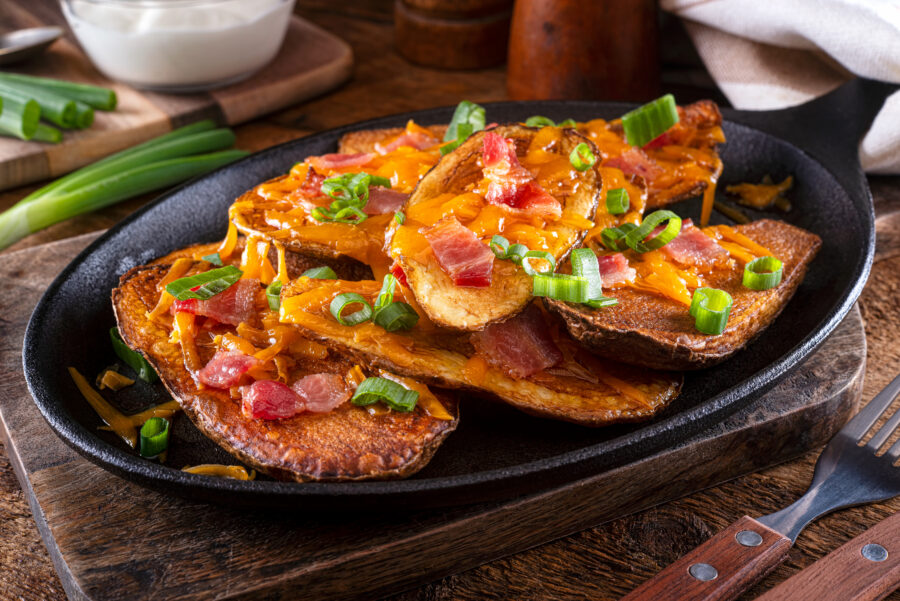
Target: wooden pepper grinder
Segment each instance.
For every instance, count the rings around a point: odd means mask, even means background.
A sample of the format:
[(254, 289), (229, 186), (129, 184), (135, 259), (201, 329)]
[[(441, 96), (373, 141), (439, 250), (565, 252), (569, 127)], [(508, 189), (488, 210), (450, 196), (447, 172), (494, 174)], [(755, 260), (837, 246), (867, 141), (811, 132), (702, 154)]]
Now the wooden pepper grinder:
[(649, 100), (659, 95), (658, 15), (656, 0), (516, 0), (512, 20), (508, 58), (507, 89), (510, 98), (518, 100), (545, 99), (586, 99), (640, 101)]

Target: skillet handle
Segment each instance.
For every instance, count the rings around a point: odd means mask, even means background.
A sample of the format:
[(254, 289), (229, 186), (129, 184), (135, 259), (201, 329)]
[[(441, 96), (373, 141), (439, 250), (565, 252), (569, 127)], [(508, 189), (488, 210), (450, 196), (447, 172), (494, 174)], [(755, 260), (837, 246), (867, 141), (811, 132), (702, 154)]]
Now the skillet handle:
[(620, 601), (729, 601), (735, 599), (787, 558), (791, 543), (790, 539), (750, 518), (745, 516), (677, 561), (624, 597)]
[(847, 160), (858, 165), (858, 144), (889, 96), (900, 89), (900, 85), (862, 78), (855, 78), (825, 95), (798, 106), (775, 111), (742, 111), (739, 116), (729, 116), (733, 120), (785, 139), (818, 159), (833, 171), (845, 171)]

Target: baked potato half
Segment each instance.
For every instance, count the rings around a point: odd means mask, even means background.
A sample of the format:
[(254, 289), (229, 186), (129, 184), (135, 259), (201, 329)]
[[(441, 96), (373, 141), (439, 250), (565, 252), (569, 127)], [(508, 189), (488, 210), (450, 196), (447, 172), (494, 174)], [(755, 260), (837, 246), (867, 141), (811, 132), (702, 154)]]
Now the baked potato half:
[[(488, 265), (487, 277), (477, 284), (461, 283), (447, 267), (446, 262), (438, 253), (430, 232), (451, 227), (446, 220), (452, 220), (462, 226), (453, 228), (480, 241), (482, 255), (494, 235), (503, 235), (512, 244), (523, 244), (531, 250), (549, 252), (558, 263), (583, 239), (592, 222), (600, 194), (601, 176), (594, 166), (578, 171), (568, 157), (579, 144), (591, 146), (589, 141), (573, 130), (548, 127), (540, 129), (508, 124), (474, 134), (427, 173), (403, 207), (405, 223), (393, 226), (388, 236), (389, 254), (402, 268), (416, 301), (435, 324), (452, 329), (475, 331), (519, 313), (532, 298), (532, 278), (517, 264), (499, 259)], [(536, 185), (546, 204), (538, 207), (492, 200), (491, 186), (501, 186), (489, 174), (485, 158), (491, 135), (514, 146), (511, 166), (504, 182), (532, 178), (527, 185)], [(451, 249), (452, 259), (457, 260), (460, 254)]]
[(619, 305), (595, 310), (585, 305), (545, 299), (546, 307), (562, 317), (570, 334), (586, 348), (600, 355), (635, 365), (658, 369), (692, 370), (705, 368), (724, 361), (761, 333), (780, 313), (798, 288), (811, 262), (821, 246), (821, 239), (814, 234), (785, 222), (766, 219), (745, 225), (733, 226), (733, 230), (767, 249), (784, 264), (781, 284), (768, 290), (757, 291), (742, 286), (743, 262), (726, 269), (716, 269), (704, 276), (705, 286), (725, 290), (734, 300), (725, 330), (718, 336), (704, 334), (696, 330), (693, 318), (685, 305), (650, 291), (630, 287), (604, 288), (604, 294), (617, 299)]
[[(418, 406), (413, 412), (373, 411), (344, 402), (328, 413), (304, 413), (285, 419), (268, 420), (247, 418), (243, 415), (240, 395), (235, 399), (229, 391), (199, 385), (186, 367), (180, 344), (170, 341), (170, 329), (163, 320), (151, 320), (146, 316), (160, 298), (160, 283), (170, 268), (165, 265), (149, 265), (133, 269), (124, 275), (111, 295), (120, 334), (130, 348), (143, 354), (158, 373), (162, 382), (198, 429), (244, 463), (280, 480), (309, 481), (348, 481), (407, 477), (424, 467), (445, 438), (456, 428), (458, 417), (456, 400), (449, 393), (434, 392), (443, 412), (439, 417)], [(356, 365), (348, 355), (316, 345), (315, 352), (291, 353), (291, 378), (309, 374), (344, 374)], [(205, 365), (217, 350), (208, 343), (197, 343), (197, 352)], [(216, 332), (230, 331), (220, 323)]]

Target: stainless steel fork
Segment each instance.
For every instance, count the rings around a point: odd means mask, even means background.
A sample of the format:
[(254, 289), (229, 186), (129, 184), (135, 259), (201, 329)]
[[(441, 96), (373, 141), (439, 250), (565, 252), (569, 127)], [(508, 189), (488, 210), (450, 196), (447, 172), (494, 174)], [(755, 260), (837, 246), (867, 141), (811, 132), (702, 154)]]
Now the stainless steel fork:
[[(735, 598), (786, 559), (789, 549), (805, 526), (818, 517), (841, 508), (883, 500), (900, 495), (900, 468), (894, 465), (900, 460), (900, 440), (878, 455), (900, 425), (900, 408), (878, 429), (873, 428), (900, 393), (899, 375), (832, 438), (818, 460), (812, 484), (806, 493), (792, 505), (778, 512), (756, 519), (745, 516), (700, 546), (624, 597), (622, 601), (664, 601), (669, 599), (681, 601), (727, 601)], [(874, 435), (865, 445), (860, 444), (868, 433), (874, 430)], [(873, 549), (873, 557), (879, 557), (878, 550)]]

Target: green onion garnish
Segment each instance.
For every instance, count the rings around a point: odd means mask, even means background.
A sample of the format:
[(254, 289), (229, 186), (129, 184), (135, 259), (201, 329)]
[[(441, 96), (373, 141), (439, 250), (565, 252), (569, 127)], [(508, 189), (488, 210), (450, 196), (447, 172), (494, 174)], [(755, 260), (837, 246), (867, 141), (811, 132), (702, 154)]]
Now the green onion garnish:
[(529, 251), (528, 247), (523, 244), (512, 244), (509, 248), (506, 259), (510, 260), (517, 264), (521, 264), (525, 256)]
[(177, 300), (185, 300), (192, 299), (207, 300), (224, 291), (238, 281), (242, 277), (242, 272), (234, 266), (227, 266), (175, 280), (166, 286), (166, 291)]
[[(552, 274), (555, 270), (555, 260), (552, 254), (546, 251), (536, 251), (528, 250), (521, 259), (520, 264), (527, 275), (532, 276), (539, 274)], [(544, 260), (548, 266), (543, 270), (534, 269), (531, 265), (531, 259)]]
[(742, 282), (744, 287), (754, 290), (767, 290), (775, 287), (779, 285), (782, 279), (783, 271), (783, 262), (775, 257), (769, 256), (756, 258), (745, 265)]
[(370, 405), (380, 401), (397, 411), (404, 412), (411, 412), (415, 407), (419, 396), (418, 392), (406, 388), (394, 381), (379, 377), (369, 377), (358, 386), (351, 400), (354, 405), (361, 406)]
[(380, 309), (376, 310), (373, 322), (384, 329), (389, 332), (400, 330), (408, 330), (413, 328), (419, 319), (419, 316), (409, 303), (401, 302), (392, 302)]
[(141, 456), (147, 458), (152, 458), (158, 456), (167, 449), (169, 436), (169, 420), (159, 417), (151, 417), (142, 426), (140, 430), (140, 440), (139, 451)]
[(602, 296), (602, 281), (597, 257), (593, 251), (587, 248), (580, 248), (572, 251), (571, 258), (572, 274), (577, 277), (581, 277), (587, 281), (586, 299), (585, 303), (594, 308), (618, 305), (618, 299)]
[[(372, 316), (373, 312), (372, 306), (360, 295), (356, 293), (343, 293), (336, 296), (332, 301), (329, 308), (331, 313), (340, 324), (347, 326), (354, 326), (369, 320)], [(345, 317), (343, 314), (344, 309), (349, 306), (356, 304), (362, 304), (361, 309)]]
[(508, 256), (509, 246), (509, 242), (505, 237), (498, 235), (494, 235), (489, 245), (490, 248), (497, 258), (502, 259), (506, 259)]
[(278, 311), (280, 308), (280, 295), (283, 284), (280, 280), (275, 280), (269, 284), (265, 290), (269, 308), (273, 311)]
[(314, 279), (320, 279), (331, 280), (338, 279), (337, 275), (332, 268), (325, 266), (319, 266), (321, 267), (312, 268), (305, 271), (301, 274), (301, 277), (308, 277)]
[(546, 117), (537, 115), (528, 118), (525, 122), (525, 125), (531, 127), (546, 127), (544, 126), (563, 128), (572, 128), (576, 126), (576, 122), (572, 119), (567, 119), (561, 122), (557, 123)]
[(584, 303), (587, 299), (588, 282), (585, 278), (572, 275), (560, 274), (535, 274), (533, 278), (533, 296), (546, 297), (567, 302)]
[(494, 235), (489, 245), (496, 257), (502, 260), (509, 260), (518, 265), (522, 265), (528, 275), (534, 275), (535, 272), (525, 257), (546, 260), (551, 266), (549, 273), (552, 273), (555, 269), (555, 261), (553, 257), (550, 253), (543, 251), (530, 251), (526, 245), (522, 244), (516, 244), (510, 245), (508, 240), (504, 237), (499, 235)]
[(323, 180), (320, 191), (334, 199), (329, 208), (317, 207), (311, 212), (311, 216), (319, 221), (326, 222), (348, 223), (356, 225), (368, 218), (363, 209), (368, 201), (370, 187), (379, 186), (390, 188), (391, 184), (389, 179), (361, 172), (344, 174)]
[(725, 291), (713, 288), (699, 288), (694, 291), (689, 314), (695, 318), (695, 326), (698, 331), (710, 335), (720, 335), (725, 329), (733, 301), (732, 297)]
[(675, 100), (671, 94), (667, 94), (624, 115), (621, 120), (627, 143), (633, 146), (642, 147), (664, 133), (679, 121), (679, 117)]
[(605, 228), (601, 233), (601, 241), (606, 248), (612, 251), (622, 251), (626, 249), (625, 238), (627, 234), (638, 227), (634, 224), (630, 223), (625, 223), (615, 228)]
[(459, 104), (456, 109), (446, 132), (443, 141), (452, 143), (443, 145), (440, 149), (442, 157), (458, 147), (470, 136), (477, 131), (483, 130), (486, 123), (485, 109), (479, 105), (463, 99)]
[[(625, 237), (625, 242), (629, 247), (637, 252), (642, 253), (661, 248), (679, 234), (682, 222), (681, 218), (671, 211), (665, 210), (658, 210), (645, 217), (640, 226), (628, 232)], [(646, 239), (656, 227), (664, 222), (668, 222), (665, 229), (651, 239)]]
[(382, 287), (376, 299), (374, 307), (374, 311), (376, 314), (382, 309), (389, 305), (393, 302), (393, 297), (397, 282), (397, 278), (393, 275), (389, 273), (384, 276)]
[(585, 171), (594, 165), (598, 160), (587, 143), (579, 143), (570, 154), (569, 157), (570, 162), (575, 169), (579, 171)]
[(618, 188), (607, 191), (606, 204), (607, 210), (610, 214), (615, 215), (625, 214), (630, 206), (630, 201), (628, 193), (625, 188)]
[(405, 221), (405, 214), (401, 211), (397, 211), (394, 215), (394, 219), (397, 224), (402, 225)]
[(122, 339), (117, 328), (118, 327), (112, 327), (109, 332), (113, 349), (117, 356), (137, 373), (138, 377), (146, 382), (151, 383), (155, 381), (158, 377), (155, 371), (142, 354), (129, 348)]
[(222, 266), (223, 264), (222, 260), (218, 252), (213, 254), (202, 256), (202, 260), (206, 261), (218, 266)]

